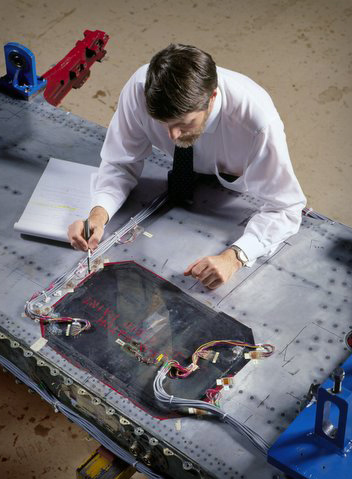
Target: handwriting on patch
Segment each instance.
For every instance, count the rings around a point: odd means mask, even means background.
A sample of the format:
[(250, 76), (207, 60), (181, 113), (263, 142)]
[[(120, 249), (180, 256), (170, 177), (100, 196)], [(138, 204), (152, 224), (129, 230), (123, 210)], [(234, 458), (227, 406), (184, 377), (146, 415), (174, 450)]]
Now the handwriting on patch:
[[(92, 322), (108, 331), (110, 334), (115, 335), (127, 343), (132, 343), (137, 346), (141, 353), (146, 354), (151, 358), (159, 356), (161, 351), (156, 351), (150, 346), (158, 347), (158, 338), (152, 331), (136, 326), (133, 322), (126, 320), (122, 320), (121, 315), (109, 307), (107, 307), (101, 302), (90, 296), (82, 300), (82, 304), (88, 306), (100, 314), (95, 317)], [(179, 351), (172, 352), (173, 358), (187, 359), (186, 355)], [(165, 355), (165, 350), (161, 352)]]

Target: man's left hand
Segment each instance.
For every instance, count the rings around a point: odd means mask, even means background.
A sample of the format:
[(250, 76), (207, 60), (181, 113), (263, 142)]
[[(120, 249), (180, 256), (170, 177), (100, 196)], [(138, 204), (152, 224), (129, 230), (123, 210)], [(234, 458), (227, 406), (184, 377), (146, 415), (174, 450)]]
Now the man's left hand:
[(238, 260), (235, 252), (231, 249), (227, 249), (219, 255), (200, 258), (187, 267), (183, 274), (186, 276), (192, 275), (194, 278), (199, 280), (202, 284), (210, 289), (216, 289), (230, 279), (233, 273), (237, 271), (242, 267), (242, 263)]

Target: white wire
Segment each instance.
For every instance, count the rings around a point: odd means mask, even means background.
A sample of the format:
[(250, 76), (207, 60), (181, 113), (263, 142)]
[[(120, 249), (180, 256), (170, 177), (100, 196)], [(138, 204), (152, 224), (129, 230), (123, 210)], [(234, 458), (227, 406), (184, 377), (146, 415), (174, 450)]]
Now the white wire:
[[(109, 236), (106, 240), (102, 241), (98, 247), (91, 256), (91, 261), (93, 261), (102, 255), (114, 245), (119, 244), (122, 238), (131, 231), (139, 224), (165, 204), (167, 200), (167, 193), (163, 193), (154, 199), (143, 209), (118, 230)], [(41, 315), (34, 312), (37, 308), (36, 304), (44, 301), (48, 294), (52, 295), (59, 290), (72, 279), (82, 266), (85, 266), (87, 262), (87, 258), (85, 258), (76, 265), (73, 268), (56, 279), (54, 281), (46, 291), (42, 291), (26, 303), (25, 308), (25, 312), (31, 319), (39, 319)]]
[(318, 219), (327, 221), (331, 222), (332, 220), (329, 218), (325, 216), (320, 213), (318, 213), (311, 208), (307, 208), (307, 207), (302, 210), (304, 216), (310, 217), (314, 219)]
[[(266, 455), (270, 446), (260, 435), (228, 414), (225, 413), (215, 406), (205, 402), (180, 398), (171, 396), (166, 393), (163, 387), (163, 382), (169, 369), (163, 367), (157, 374), (153, 384), (154, 391), (156, 399), (161, 402), (167, 404), (170, 408), (171, 402), (173, 408), (180, 409), (188, 412), (189, 407), (206, 411), (228, 423), (241, 434), (248, 438), (253, 445), (261, 452)], [(167, 200), (167, 194), (165, 193), (157, 197), (145, 208), (132, 218), (123, 226), (100, 244), (91, 256), (91, 262), (101, 256), (114, 245), (119, 243), (122, 238), (163, 205)], [(34, 312), (36, 308), (35, 304), (45, 300), (49, 293), (51, 295), (58, 291), (73, 278), (78, 270), (87, 263), (87, 258), (79, 262), (76, 266), (56, 279), (47, 290), (40, 293), (35, 297), (26, 303), (25, 310), (26, 314), (33, 319), (38, 319), (41, 315)], [(76, 414), (64, 405), (58, 402), (58, 408), (61, 408), (66, 415), (72, 414)], [(43, 397), (43, 391), (38, 388), (32, 381), (31, 388), (35, 390)], [(77, 415), (76, 422), (85, 420)], [(19, 369), (17, 373), (13, 373), (17, 376), (23, 373)], [(49, 402), (53, 402), (49, 396), (44, 398)], [(94, 426), (88, 422), (85, 426), (94, 428)], [(141, 468), (147, 468), (142, 463)], [(311, 211), (308, 216), (313, 216)], [(161, 476), (149, 476), (158, 478)], [(6, 359), (3, 357), (0, 362)], [(104, 434), (98, 431), (97, 434)], [(106, 436), (106, 440), (111, 441)]]
[[(189, 412), (190, 408), (203, 410), (231, 425), (236, 431), (247, 438), (262, 454), (266, 456), (270, 445), (257, 433), (250, 428), (219, 408), (213, 405), (203, 401), (186, 399), (168, 395), (163, 387), (163, 383), (169, 370), (168, 366), (164, 365), (158, 372), (153, 383), (154, 394), (157, 400), (162, 403), (173, 409), (178, 409), (184, 412)], [(172, 406), (170, 405), (172, 401)]]

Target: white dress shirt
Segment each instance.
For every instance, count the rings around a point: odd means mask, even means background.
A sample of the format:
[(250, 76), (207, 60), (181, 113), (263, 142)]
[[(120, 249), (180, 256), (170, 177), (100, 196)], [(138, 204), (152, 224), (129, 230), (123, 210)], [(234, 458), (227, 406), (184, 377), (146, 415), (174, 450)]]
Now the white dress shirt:
[[(283, 241), (298, 231), (301, 221), (301, 212), (307, 201), (295, 176), (289, 156), (283, 124), (268, 93), (246, 76), (217, 66), (218, 80), (217, 95), (203, 133), (194, 145), (194, 170), (200, 173), (215, 174), (223, 186), (235, 191), (248, 193), (262, 200), (263, 204), (259, 212), (250, 219), (242, 236), (233, 242), (245, 252), (251, 262), (257, 258), (272, 251)], [(173, 157), (175, 145), (168, 135), (166, 127), (148, 115), (144, 95), (144, 84), (148, 65), (144, 65), (136, 71), (124, 87), (119, 98), (118, 107), (110, 123), (101, 153), (102, 160), (93, 193), (92, 206), (103, 206), (111, 218), (124, 202), (131, 190), (135, 187), (142, 172), (144, 161), (152, 152), (153, 145)], [(218, 172), (238, 176), (237, 181), (227, 182)]]

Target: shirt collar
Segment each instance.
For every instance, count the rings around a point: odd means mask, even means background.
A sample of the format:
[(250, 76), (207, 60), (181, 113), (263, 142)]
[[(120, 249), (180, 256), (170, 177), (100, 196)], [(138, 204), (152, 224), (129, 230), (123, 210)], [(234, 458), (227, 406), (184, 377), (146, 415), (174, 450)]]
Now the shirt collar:
[(217, 88), (217, 95), (214, 103), (213, 108), (206, 122), (205, 128), (203, 132), (204, 133), (214, 133), (218, 125), (220, 118), (220, 113), (222, 100), (220, 88)]

